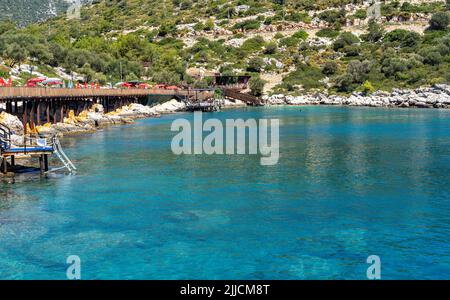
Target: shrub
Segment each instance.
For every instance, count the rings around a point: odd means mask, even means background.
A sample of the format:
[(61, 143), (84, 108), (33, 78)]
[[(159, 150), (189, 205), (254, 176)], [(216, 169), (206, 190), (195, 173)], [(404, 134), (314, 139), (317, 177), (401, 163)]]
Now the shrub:
[(308, 37), (309, 36), (307, 32), (303, 30), (300, 30), (298, 31), (292, 35), (292, 37), (303, 40), (306, 40)]
[(265, 44), (265, 43), (264, 39), (260, 36), (255, 36), (255, 37), (248, 39), (244, 42), (240, 48), (242, 50), (246, 52), (253, 52), (261, 50)]
[(345, 19), (345, 11), (335, 10), (327, 10), (325, 11), (320, 13), (319, 16), (320, 19), (330, 24), (341, 23), (343, 23)]
[(340, 31), (329, 28), (325, 28), (320, 30), (316, 33), (317, 38), (318, 37), (333, 38), (337, 38), (335, 37), (339, 36), (339, 32)]
[(351, 75), (352, 77), (352, 82), (355, 83), (361, 83), (365, 81), (367, 77), (367, 75), (370, 71), (371, 69), (371, 65), (369, 61), (365, 61), (359, 62), (361, 61), (353, 60), (355, 61), (350, 61), (350, 62), (347, 67), (347, 73)]
[(274, 37), (275, 39), (279, 39), (278, 40), (283, 38), (284, 36), (282, 33), (278, 32), (277, 32)]
[(363, 20), (367, 18), (367, 11), (364, 9), (360, 9), (356, 11), (354, 15), (355, 18)]
[(315, 66), (311, 65), (303, 64), (298, 65), (296, 70), (288, 74), (283, 80), (283, 84), (286, 88), (289, 85), (301, 85), (307, 90), (313, 88), (319, 88), (323, 86), (323, 85), (320, 81), (325, 77), (322, 72), (321, 69)]
[(338, 64), (336, 62), (330, 61), (324, 64), (322, 68), (322, 72), (323, 74), (328, 76), (333, 75), (337, 72), (338, 68)]
[(420, 54), (423, 58), (423, 62), (426, 64), (433, 65), (439, 65), (443, 60), (443, 58), (441, 54), (437, 48), (433, 47), (431, 48), (426, 48), (421, 51)]
[(430, 29), (433, 30), (443, 30), (447, 28), (450, 23), (450, 17), (448, 12), (437, 12), (439, 13), (435, 13), (430, 20)]
[(249, 82), (249, 87), (251, 91), (251, 94), (258, 97), (262, 96), (266, 82), (265, 80), (264, 80), (259, 77), (252, 77)]
[(355, 44), (359, 42), (359, 38), (353, 34), (349, 32), (343, 32), (339, 37), (333, 44), (333, 49), (336, 51), (338, 51), (343, 48), (347, 46), (349, 46)]
[(371, 82), (367, 80), (363, 83), (362, 88), (362, 92), (366, 95), (368, 95), (374, 92), (375, 90), (375, 89), (371, 83)]
[(343, 92), (347, 92), (351, 90), (351, 85), (352, 87), (353, 80), (351, 75), (347, 73), (337, 77), (335, 81), (335, 85), (338, 90), (339, 91)]
[(285, 37), (287, 38), (282, 38), (279, 43), (281, 47), (297, 47), (299, 45), (300, 41), (299, 39), (292, 37)]
[(362, 36), (365, 41), (370, 42), (377, 42), (381, 40), (384, 34), (384, 29), (381, 25), (377, 23), (373, 20), (372, 19), (369, 23), (368, 29), (368, 33)]
[(237, 30), (254, 30), (259, 29), (261, 24), (259, 21), (255, 20), (248, 20), (238, 23), (236, 23), (232, 28), (232, 29)]
[(417, 46), (420, 42), (421, 41), (421, 37), (418, 33), (402, 29), (396, 29), (386, 34), (383, 41), (393, 43), (400, 46), (401, 47), (413, 47)]
[(262, 71), (264, 66), (264, 62), (262, 58), (258, 57), (255, 57), (250, 59), (248, 64), (247, 71), (252, 72), (256, 72), (258, 73)]
[(271, 54), (275, 54), (277, 52), (278, 48), (277, 43), (273, 42), (267, 44), (264, 50), (264, 54), (271, 55)]

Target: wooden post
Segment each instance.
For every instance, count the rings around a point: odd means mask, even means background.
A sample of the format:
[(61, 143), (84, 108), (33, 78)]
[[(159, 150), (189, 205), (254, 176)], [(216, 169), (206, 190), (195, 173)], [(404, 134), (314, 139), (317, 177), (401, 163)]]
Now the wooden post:
[(43, 155), (40, 155), (39, 157), (40, 173), (42, 176), (44, 173), (44, 159)]
[(63, 104), (62, 103), (60, 110), (60, 122), (63, 123), (64, 121), (64, 109), (65, 109)]
[(14, 109), (15, 114), (18, 114), (18, 102), (17, 101), (13, 102), (15, 103), (15, 111)]
[(24, 130), (24, 135), (28, 134), (27, 133), (27, 103), (26, 101), (23, 101), (22, 107), (23, 111), (23, 115), (22, 119)]
[(35, 120), (34, 116), (35, 110), (35, 104), (33, 100), (30, 113), (30, 128), (33, 129), (34, 129), (35, 125)]
[(6, 157), (2, 157), (2, 171), (5, 175), (7, 172), (7, 162)]
[(47, 123), (50, 123), (51, 122), (50, 115), (50, 103), (48, 100), (46, 103), (46, 113)]
[(57, 124), (57, 109), (56, 105), (54, 101), (52, 101), (53, 118), (53, 124)]
[(15, 157), (13, 154), (11, 157), (11, 166), (14, 171), (15, 168)]
[(44, 168), (45, 172), (48, 172), (49, 170), (48, 158), (48, 154), (45, 154), (44, 157)]
[(41, 113), (40, 115), (41, 111), (41, 102), (39, 101), (37, 105), (37, 125), (40, 126), (41, 124)]

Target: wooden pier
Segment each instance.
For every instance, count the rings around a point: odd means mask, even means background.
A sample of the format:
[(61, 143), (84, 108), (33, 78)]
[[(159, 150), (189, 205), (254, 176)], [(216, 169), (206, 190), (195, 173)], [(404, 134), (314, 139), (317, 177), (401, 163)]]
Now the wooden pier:
[(177, 99), (195, 102), (202, 101), (213, 97), (214, 91), (186, 89), (173, 90), (161, 89), (88, 89), (45, 88), (10, 87), (0, 87), (0, 102), (5, 104), (7, 113), (15, 115), (21, 119), (26, 130), (28, 123), (33, 130), (37, 126), (47, 123), (54, 123), (63, 122), (71, 110), (75, 113), (75, 117), (83, 111), (89, 109), (95, 104), (101, 104), (107, 112), (113, 111), (118, 108), (133, 103), (147, 104), (150, 97), (155, 96), (169, 96)]
[(264, 105), (264, 101), (261, 99), (257, 97), (247, 94), (243, 93), (238, 89), (228, 88), (224, 88), (223, 90), (225, 98), (227, 98), (233, 100), (239, 100), (247, 104), (247, 105), (256, 106), (260, 106)]

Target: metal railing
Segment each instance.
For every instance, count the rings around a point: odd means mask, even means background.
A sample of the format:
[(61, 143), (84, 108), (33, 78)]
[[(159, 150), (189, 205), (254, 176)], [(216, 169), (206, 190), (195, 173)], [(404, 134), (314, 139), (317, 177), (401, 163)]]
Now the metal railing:
[(0, 151), (2, 152), (5, 150), (9, 149), (11, 145), (11, 131), (9, 127), (1, 123), (0, 124)]

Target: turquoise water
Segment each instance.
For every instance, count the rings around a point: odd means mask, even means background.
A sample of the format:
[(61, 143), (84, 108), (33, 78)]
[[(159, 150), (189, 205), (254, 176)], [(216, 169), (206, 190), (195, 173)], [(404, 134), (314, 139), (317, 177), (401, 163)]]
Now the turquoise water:
[(81, 257), (82, 279), (366, 279), (367, 256), (378, 255), (381, 259), (383, 279), (450, 279), (450, 111), (435, 110), (323, 107), (281, 107), (232, 110), (208, 115), (219, 118), (280, 118), (280, 160), (276, 166), (261, 166), (259, 156), (174, 156), (170, 149), (172, 120), (181, 116), (192, 120), (193, 114), (181, 114), (139, 121), (135, 124), (115, 127), (89, 135), (65, 138), (64, 147), (79, 169), (77, 176), (57, 176), (46, 179), (18, 178), (14, 184), (0, 183), (0, 279), (65, 279), (68, 255)]

